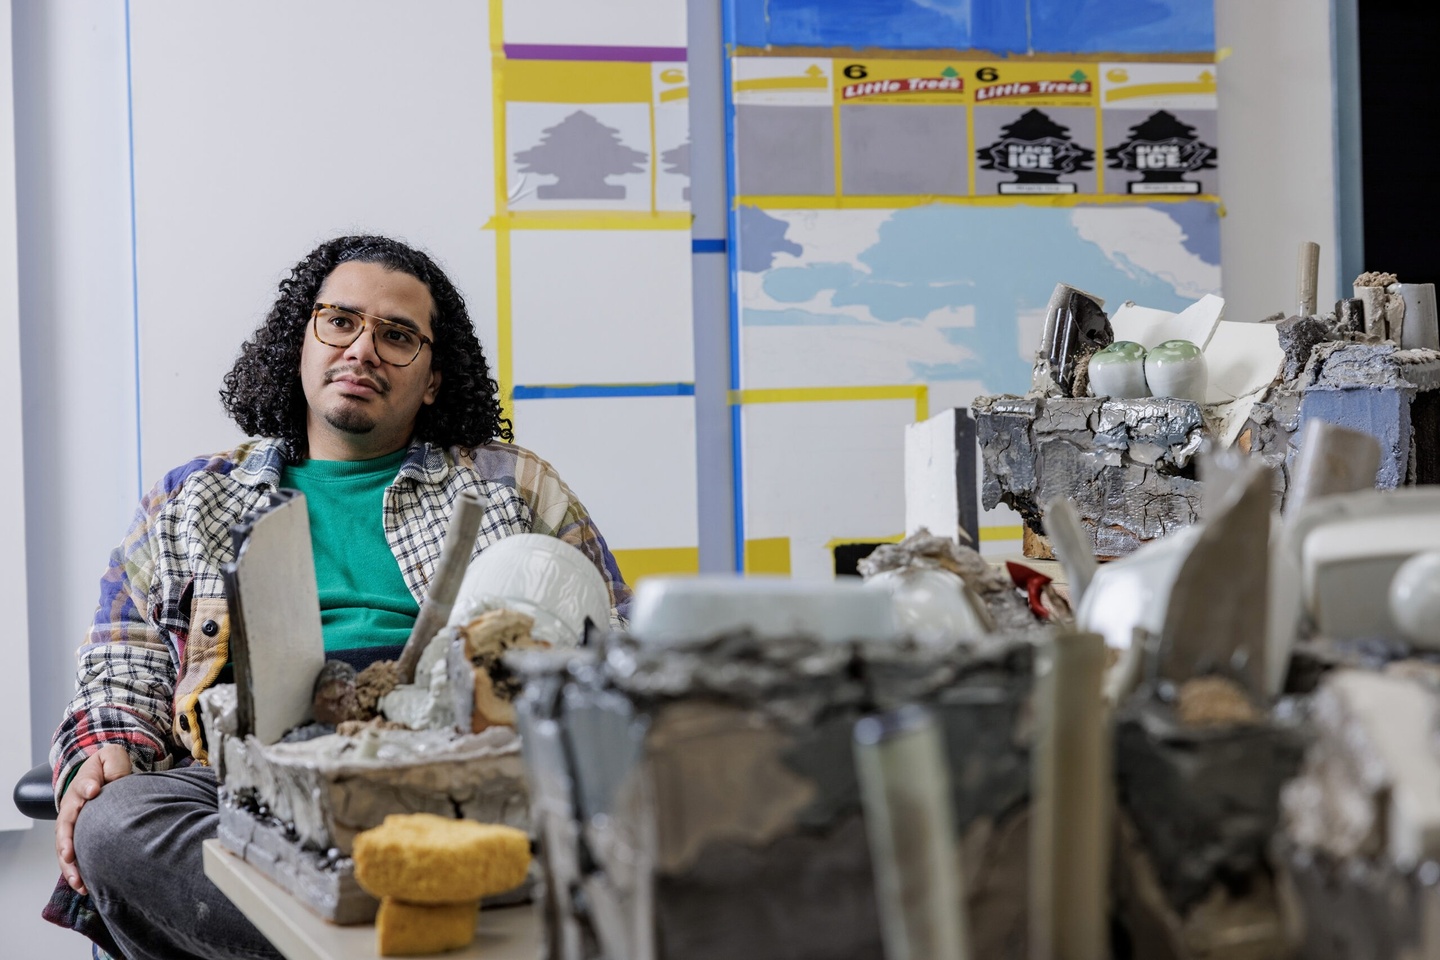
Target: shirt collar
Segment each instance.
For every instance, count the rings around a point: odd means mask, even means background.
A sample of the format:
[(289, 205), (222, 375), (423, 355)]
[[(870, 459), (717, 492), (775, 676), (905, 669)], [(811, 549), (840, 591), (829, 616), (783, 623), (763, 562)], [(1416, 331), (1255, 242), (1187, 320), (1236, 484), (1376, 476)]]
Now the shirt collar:
[[(258, 440), (242, 457), (239, 464), (232, 472), (234, 479), (248, 486), (278, 488), (284, 466), (288, 459), (288, 445), (283, 441), (271, 438)], [(421, 483), (432, 484), (443, 482), (450, 472), (450, 462), (444, 449), (426, 441), (412, 440), (397, 476), (408, 478)]]

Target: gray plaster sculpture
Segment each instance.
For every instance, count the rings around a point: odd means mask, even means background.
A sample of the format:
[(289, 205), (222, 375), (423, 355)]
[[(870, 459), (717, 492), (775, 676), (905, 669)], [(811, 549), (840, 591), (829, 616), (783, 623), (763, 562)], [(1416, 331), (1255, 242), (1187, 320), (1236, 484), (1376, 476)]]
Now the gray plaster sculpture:
[[(879, 957), (884, 951), (860, 780), (851, 750), (857, 720), (913, 703), (931, 711), (943, 736), (946, 768), (966, 774), (949, 779), (954, 847), (966, 866), (973, 955), (1020, 959), (1025, 956), (1026, 823), (1029, 791), (1028, 730), (1016, 725), (1027, 715), (1034, 649), (1030, 642), (998, 641), (940, 649), (894, 638), (823, 639), (806, 631), (803, 618), (789, 631), (751, 632), (735, 614), (716, 616), (732, 629), (642, 639), (612, 632), (594, 648), (563, 652), (531, 652), (508, 660), (527, 680), (517, 707), (545, 868), (545, 935), (552, 960), (640, 957), (668, 960)], [(751, 606), (733, 591), (710, 605)]]
[(1373, 487), (1381, 456), (1380, 443), (1369, 434), (1313, 418), (1304, 427), (1299, 451), (1290, 472), (1290, 483), (1286, 501), (1286, 517), (1294, 516), (1310, 501), (1324, 496), (1361, 490)]
[(232, 654), (237, 669), (237, 721), (241, 735), (254, 735), (262, 744), (276, 743), (286, 731), (310, 719), (315, 682), (326, 660), (305, 497), (297, 491), (283, 490), (273, 493), (268, 507), (232, 529), (236, 559), (222, 567), (230, 609)]
[(1269, 589), (1269, 540), (1272, 481), (1269, 468), (1256, 458), (1246, 458), (1228, 465), (1214, 464), (1211, 471), (1228, 470), (1232, 475), (1223, 482), (1207, 480), (1209, 508), (1196, 540), (1181, 565), (1169, 597), (1159, 639), (1158, 676), (1177, 684), (1196, 676), (1217, 672), (1238, 674), (1257, 695), (1264, 689), (1266, 607)]

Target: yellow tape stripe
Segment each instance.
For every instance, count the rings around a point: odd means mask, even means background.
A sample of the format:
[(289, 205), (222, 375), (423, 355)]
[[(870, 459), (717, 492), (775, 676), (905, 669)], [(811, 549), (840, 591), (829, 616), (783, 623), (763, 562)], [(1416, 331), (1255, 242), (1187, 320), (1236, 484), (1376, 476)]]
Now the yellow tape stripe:
[(988, 526), (979, 528), (979, 538), (981, 542), (1015, 541), (1023, 539), (1023, 525), (1014, 525), (1012, 526)]
[(651, 79), (651, 63), (517, 60), (507, 62), (506, 97), (509, 102), (578, 103), (649, 102), (652, 98)]
[(585, 212), (581, 211), (517, 211), (492, 217), (483, 227), (487, 230), (651, 230), (690, 231), (694, 215), (688, 212), (608, 211)]
[(1206, 80), (1141, 84), (1107, 89), (1104, 94), (1104, 101), (1109, 102), (1139, 98), (1181, 95), (1209, 95), (1217, 93), (1217, 83), (1213, 78)]
[(917, 422), (928, 419), (928, 386), (921, 384), (912, 385), (833, 387), (757, 389), (729, 390), (729, 404), (734, 405), (772, 403), (844, 402), (850, 401), (914, 399)]
[(805, 76), (803, 77), (783, 77), (755, 78), (735, 81), (733, 85), (736, 92), (749, 91), (807, 89), (827, 90), (829, 86), (829, 79), (823, 76), (815, 77)]
[(748, 574), (773, 574), (787, 576), (791, 574), (791, 544), (788, 536), (775, 538), (747, 539), (744, 548), (744, 571)]
[(633, 586), (646, 577), (660, 575), (684, 575), (699, 573), (699, 547), (676, 547), (668, 548), (614, 549), (612, 551), (626, 583)]
[(1194, 201), (1219, 202), (1219, 196), (1206, 194), (1162, 194), (1128, 195), (1057, 194), (1053, 195), (1006, 195), (961, 197), (936, 195), (916, 196), (847, 196), (839, 197), (820, 195), (792, 196), (770, 195), (745, 195), (734, 198), (734, 205), (776, 210), (863, 209), (897, 209), (937, 204), (985, 207), (1038, 206), (1069, 207), (1084, 205), (1137, 204)]
[[(513, 356), (510, 235), (507, 229), (497, 229), (496, 234), (496, 342), (494, 354), (500, 402), (500, 417), (514, 421), (513, 386)], [(498, 215), (507, 209), (508, 193), (505, 91), (506, 60), (504, 56), (502, 0), (489, 0), (490, 41), (492, 57), (492, 96), (494, 209)]]

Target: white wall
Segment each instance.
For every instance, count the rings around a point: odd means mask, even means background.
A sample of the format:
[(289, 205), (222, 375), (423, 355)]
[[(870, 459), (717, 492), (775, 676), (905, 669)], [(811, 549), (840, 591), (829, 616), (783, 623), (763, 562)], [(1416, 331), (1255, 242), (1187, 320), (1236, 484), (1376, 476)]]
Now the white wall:
[(1232, 51), (1218, 66), (1220, 191), (1226, 214), (1221, 221), (1221, 265), (1227, 320), (1258, 320), (1281, 309), (1290, 315), (1296, 311), (1296, 263), (1299, 242), (1310, 240), (1322, 245), (1317, 298), (1322, 310), (1334, 305), (1337, 289), (1348, 289), (1351, 277), (1337, 284), (1337, 221), (1334, 149), (1335, 125), (1331, 49), (1331, 0), (1215, 0), (1217, 49)]
[[(123, 533), (137, 498), (133, 367), (124, 10), (121, 3), (54, 3), (49, 0), (12, 0), (24, 453), (26, 564), (30, 615), (31, 753), (40, 762), (74, 683), (74, 652), (93, 610), (108, 551)], [(58, 875), (48, 823), (30, 830), (0, 833), (0, 923), (5, 957), (88, 958), (87, 941), (42, 921), (39, 914)], [(13, 781), (6, 775), (4, 803)]]
[[(90, 617), (107, 555), (132, 516), (139, 484), (133, 300), (125, 6), (118, 2), (56, 3), (51, 0), (12, 0), (18, 202), (26, 544), (29, 607), (33, 758), (40, 761), (71, 689), (75, 648)], [(1220, 70), (1222, 191), (1229, 215), (1222, 221), (1222, 257), (1231, 318), (1257, 317), (1291, 306), (1295, 244), (1306, 238), (1333, 245), (1334, 214), (1328, 4), (1322, 0), (1216, 0), (1219, 43), (1234, 50)], [(90, 955), (84, 941), (47, 924), (38, 916), (57, 875), (48, 825), (0, 835), (0, 929), (5, 930), (4, 956), (78, 958)], [(276, 276), (255, 277), (261, 255), (280, 263), (298, 256), (299, 237), (275, 237), (276, 250), (241, 254), (223, 247), (224, 221), (201, 215), (188, 226), (196, 244), (211, 242), (245, 263), (240, 301), (250, 304)], [(156, 365), (147, 357), (148, 460), (171, 442), (181, 457), (194, 453), (196, 423), (187, 418), (184, 438), (163, 439), (165, 395), (150, 378)], [(265, 62), (199, 63), (178, 39), (172, 55), (196, 69), (229, 70), (238, 85)], [(371, 57), (399, 76), (418, 67), (383, 57), (391, 38), (381, 33), (359, 44), (361, 64)], [(163, 299), (170, 287), (160, 262), (141, 278), (144, 297)], [(1321, 301), (1333, 299), (1334, 276), (1322, 258)], [(294, 3), (270, 5), (281, 33), (294, 27), (278, 20)], [(306, 108), (319, 135), (324, 104)], [(140, 193), (141, 222), (152, 215)], [(158, 46), (147, 49), (150, 57), (171, 55)], [(264, 116), (242, 119), (263, 130)]]

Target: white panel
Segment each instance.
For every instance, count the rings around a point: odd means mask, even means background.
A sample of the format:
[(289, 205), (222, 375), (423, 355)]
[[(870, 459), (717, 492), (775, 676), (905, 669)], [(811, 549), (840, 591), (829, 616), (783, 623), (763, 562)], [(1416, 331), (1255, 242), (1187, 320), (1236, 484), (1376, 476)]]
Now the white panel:
[(952, 407), (921, 423), (910, 424), (904, 428), (905, 486), (905, 531), (908, 536), (922, 527), (939, 536), (954, 536), (961, 523), (957, 482), (956, 427), (956, 412)]
[[(1338, 237), (1335, 161), (1335, 88), (1332, 70), (1330, 5), (1301, 0), (1256, 3), (1251, 0), (1215, 0), (1216, 48), (1234, 52), (1217, 66), (1220, 191), (1227, 215), (1220, 220), (1221, 258), (1225, 266), (1223, 286), (1228, 320), (1253, 322), (1279, 310), (1295, 311), (1295, 268), (1298, 243), (1311, 240), (1322, 245), (1318, 301), (1324, 308), (1334, 304), (1338, 291), (1348, 290), (1353, 277), (1334, 277)], [(1295, 150), (1306, 158), (1297, 163)]]
[[(9, 506), (0, 522), (0, 535), (9, 546), (0, 567), (0, 605), (6, 612), (7, 628), (0, 642), (5, 668), (0, 674), (0, 729), (8, 732), (0, 741), (0, 782), (12, 783), (30, 768), (30, 686), (24, 510), (13, 508), (25, 503), (23, 471), (11, 468), (0, 473), (0, 500)], [(9, 451), (23, 451), (21, 388), (17, 248), (17, 228), (11, 24), (10, 0), (0, 0), (0, 407), (11, 412), (0, 429), (0, 440)], [(28, 829), (32, 822), (9, 804), (0, 808), (0, 830)]]
[(686, 231), (525, 231), (512, 233), (512, 287), (514, 326), (514, 377), (517, 384), (554, 384), (691, 382), (694, 371), (691, 288), (690, 234)]
[(525, 400), (515, 402), (516, 441), (551, 462), (590, 513), (612, 549), (695, 547), (697, 536), (694, 405), (692, 396), (674, 397), (629, 397)]
[(600, 3), (593, 0), (510, 0), (503, 5), (504, 21), (504, 41), (508, 44), (527, 44), (682, 47), (686, 45), (686, 3), (682, 0), (627, 0), (617, 3)]
[(493, 212), (493, 139), (486, 5), (460, 0), (403, 5), (375, 0), (259, 0), (243, 4), (194, 4), (172, 0), (136, 0), (132, 5), (134, 131), (145, 475), (152, 477), (200, 452), (221, 449), (239, 437), (216, 399), (221, 377), (274, 298), (276, 282), (318, 242), (345, 232), (378, 232), (406, 240), (434, 254), (467, 297), (482, 337), (493, 328), (493, 239), (482, 229)]
[(743, 407), (745, 536), (747, 540), (790, 537), (792, 576), (818, 580), (833, 576), (833, 557), (824, 545), (832, 540), (894, 537), (904, 531), (904, 427), (915, 420), (914, 400), (750, 404)]

